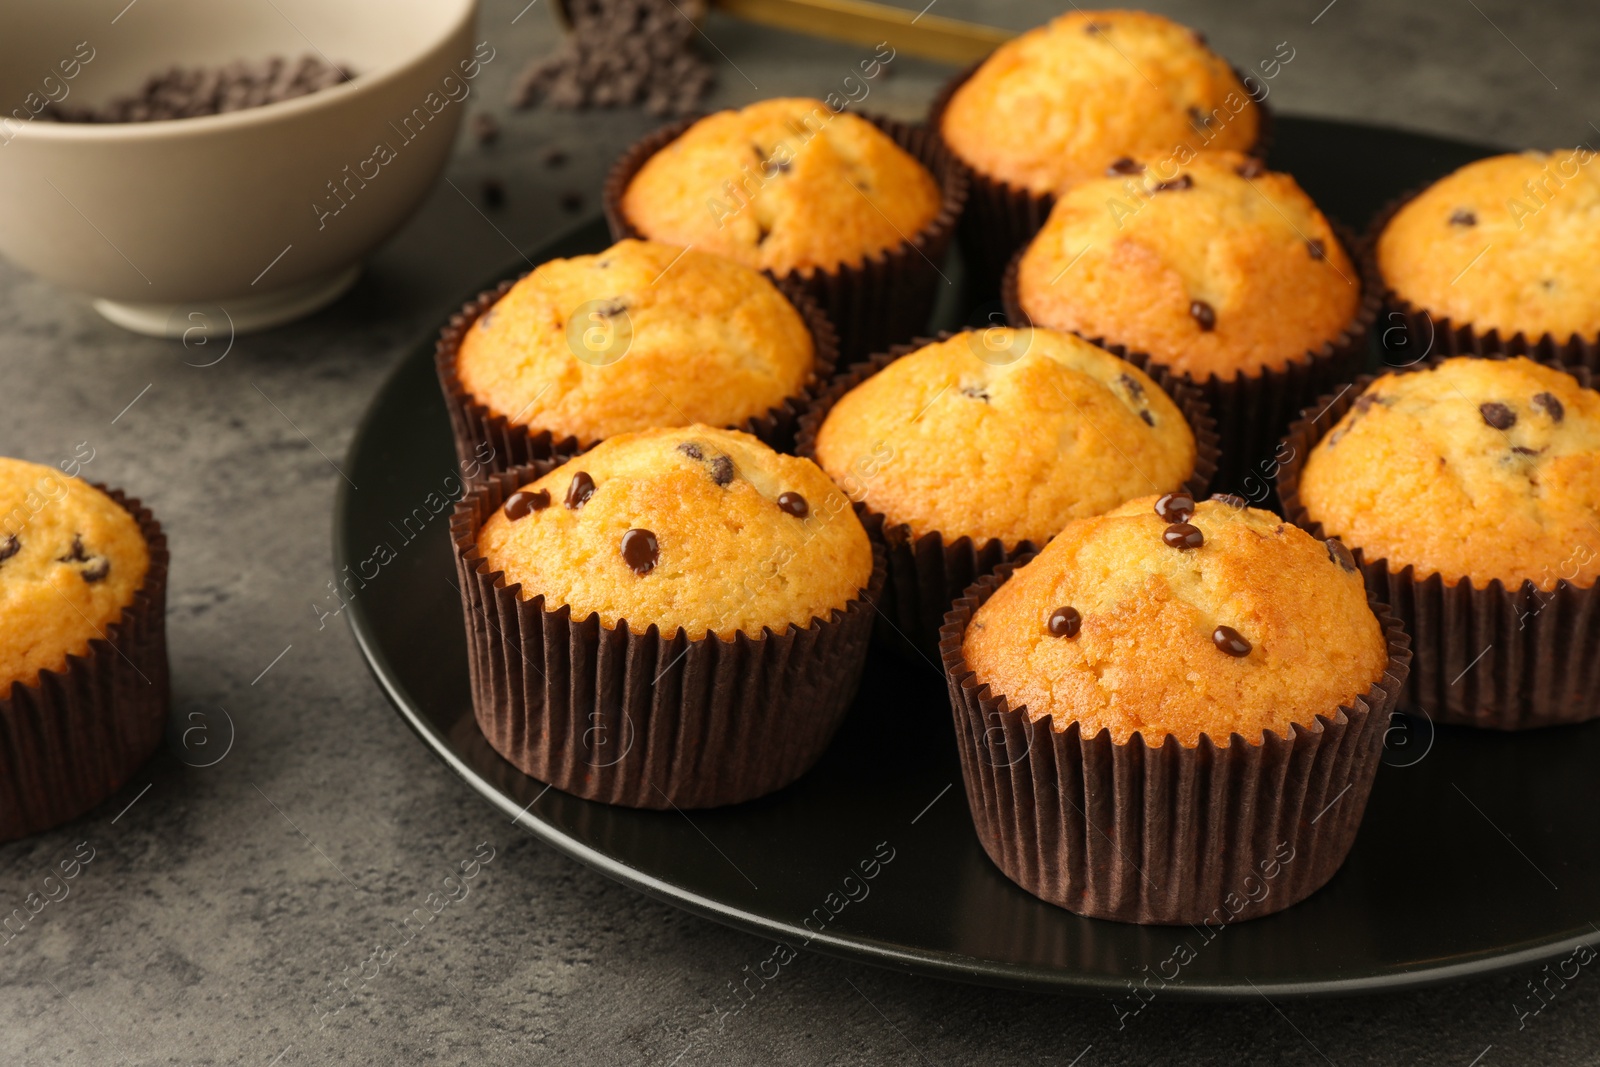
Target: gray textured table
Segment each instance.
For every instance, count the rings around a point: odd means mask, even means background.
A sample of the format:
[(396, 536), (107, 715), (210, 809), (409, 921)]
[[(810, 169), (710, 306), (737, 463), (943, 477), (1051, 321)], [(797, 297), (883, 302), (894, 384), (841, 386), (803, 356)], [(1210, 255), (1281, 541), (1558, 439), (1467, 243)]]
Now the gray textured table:
[[(1121, 1029), (1108, 1001), (1039, 998), (936, 982), (805, 954), (737, 1015), (729, 988), (772, 947), (633, 893), (535, 843), (473, 795), (412, 737), (371, 682), (340, 619), (318, 625), (329, 577), (334, 468), (369, 397), (409, 341), (433, 326), (485, 275), (574, 221), (560, 194), (582, 191), (587, 214), (608, 161), (653, 122), (642, 114), (505, 113), (503, 98), (517, 66), (558, 39), (545, 2), (490, 0), (479, 33), (498, 49), (474, 102), (501, 115), (505, 134), (491, 151), (462, 140), (448, 177), (413, 221), (374, 257), (357, 288), (333, 308), (288, 329), (239, 339), (222, 363), (202, 369), (184, 348), (119, 332), (77, 299), (0, 263), (0, 453), (53, 463), (87, 441), (95, 456), (86, 473), (144, 497), (169, 529), (173, 552), (170, 628), (176, 720), (212, 729), (213, 748), (164, 751), (104, 808), (59, 831), (0, 847), (0, 911), (10, 912), (81, 841), (95, 856), (70, 889), (0, 950), (0, 1062), (36, 1064), (589, 1063), (1219, 1064), (1595, 1062), (1600, 977), (1584, 973), (1518, 1029), (1531, 973), (1382, 999), (1192, 1007), (1157, 1001)], [(1289, 41), (1296, 57), (1273, 83), (1273, 102), (1286, 111), (1363, 119), (1515, 145), (1547, 147), (1600, 137), (1593, 58), (1600, 50), (1600, 23), (1591, 0), (1534, 5), (1503, 0), (1190, 1), (1154, 5), (1200, 28), (1242, 67)], [(712, 18), (721, 105), (779, 94), (825, 95), (862, 51)], [(492, 851), (492, 862), (371, 981), (359, 980), (375, 947), (463, 861)], [(911, 60), (871, 90), (874, 109), (916, 117), (949, 69)], [(1055, 5), (942, 0), (936, 11), (1021, 28), (1043, 19)], [(505, 181), (509, 203), (486, 219), (467, 199), (489, 175)], [(1427, 908), (1398, 885), (1385, 908)], [(224, 708), (237, 731), (226, 757), (206, 768), (227, 735)], [(561, 169), (544, 162), (556, 146), (570, 157)]]

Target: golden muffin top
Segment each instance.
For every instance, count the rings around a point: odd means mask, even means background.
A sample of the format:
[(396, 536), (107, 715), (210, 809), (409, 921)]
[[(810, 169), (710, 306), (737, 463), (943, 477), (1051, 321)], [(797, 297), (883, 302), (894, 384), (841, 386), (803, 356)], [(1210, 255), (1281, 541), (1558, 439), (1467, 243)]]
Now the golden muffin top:
[(952, 96), (941, 118), (941, 135), (957, 155), (982, 174), (1037, 194), (1055, 193), (1081, 180), (1101, 177), (1119, 158), (1169, 158), (1176, 152), (1192, 152), (1205, 147), (1248, 150), (1258, 139), (1261, 112), (1227, 62), (1209, 50), (1193, 30), (1144, 11), (1073, 11), (1001, 45)]
[(1113, 743), (1126, 743), (1136, 731), (1153, 747), (1170, 735), (1192, 748), (1203, 733), (1222, 746), (1235, 734), (1255, 745), (1267, 729), (1287, 737), (1292, 723), (1306, 727), (1352, 703), (1383, 675), (1388, 659), (1385, 636), (1367, 601), (1361, 576), (1342, 547), (1321, 542), (1271, 513), (1219, 501), (1164, 498), (1145, 497), (1101, 516), (1071, 522), (1037, 557), (1014, 573), (974, 615), (964, 637), (963, 652), (978, 680), (1034, 721), (1049, 718), (1058, 732), (1078, 721), (1085, 738), (1109, 729)]
[(90, 641), (105, 635), (142, 587), (150, 562), (149, 551), (135, 518), (108, 495), (84, 481), (66, 476), (51, 467), (0, 457), (0, 700), (9, 694), (13, 683), (36, 684), (40, 670), (64, 671), (68, 655), (86, 655)]
[(926, 169), (873, 124), (851, 113), (836, 113), (821, 101), (799, 97), (761, 101), (736, 111), (722, 111), (699, 121), (642, 165), (622, 196), (622, 213), (645, 237), (710, 252), (777, 275), (852, 266), (911, 239), (937, 217), (942, 199), (939, 185)]
[(1025, 540), (1041, 545), (1071, 519), (1102, 513), (1133, 497), (1179, 489), (1192, 474), (1196, 459), (1196, 439), (1177, 406), (1142, 370), (1079, 338), (1054, 330), (993, 329), (959, 334), (897, 359), (839, 399), (816, 432), (816, 460), (851, 496), (884, 515), (890, 524), (909, 524), (914, 537), (938, 531), (947, 543), (965, 535), (980, 544), (994, 537), (1012, 547)]
[(624, 240), (602, 253), (547, 262), (524, 276), (465, 333), (456, 358), (457, 375), (467, 391), (489, 410), (533, 431), (550, 430), (557, 439), (574, 436), (585, 446), (618, 433), (699, 422), (736, 426), (803, 392), (816, 375), (814, 342), (800, 313), (764, 275), (719, 256), (644, 241)]
[(1257, 160), (1237, 152), (1202, 152), (1183, 166), (1125, 160), (1118, 175), (1085, 181), (1064, 193), (1018, 264), (1017, 301), (1035, 324), (1067, 329), (1150, 354), (1153, 359), (1195, 379), (1281, 369), (1338, 336), (1356, 315), (1361, 297), (1360, 276), (1323, 215), (1289, 175), (1266, 171)]
[(1591, 339), (1600, 336), (1600, 175), (1592, 149), (1580, 148), (1547, 153), (1529, 152), (1497, 156), (1471, 163), (1437, 182), (1400, 208), (1384, 229), (1377, 244), (1378, 266), (1386, 284), (1403, 298), (1437, 318), (1449, 318), (1455, 325), (1471, 325), (1479, 334), (1497, 329), (1505, 339), (1521, 331), (1531, 340), (1548, 333), (1563, 342), (1574, 333)]
[(1305, 460), (1298, 492), (1309, 517), (1372, 560), (1386, 559), (1392, 571), (1413, 565), (1419, 579), (1437, 572), (1450, 584), (1467, 577), (1480, 587), (1497, 578), (1513, 589), (1525, 580), (1550, 591), (1560, 578), (1588, 587), (1600, 573), (1600, 396), (1563, 372), (1519, 357), (1507, 360), (1453, 358), (1423, 371), (1385, 375), (1373, 382)]
[(625, 619), (633, 633), (643, 633), (653, 624), (667, 636), (682, 628), (691, 639), (711, 633), (730, 641), (737, 631), (756, 637), (766, 627), (777, 633), (841, 611), (868, 585), (874, 563), (868, 537), (845, 497), (812, 461), (777, 453), (749, 434), (696, 425), (619, 435), (522, 487), (482, 526), (477, 545), (492, 570), (504, 570), (506, 585), (521, 584), (521, 599), (543, 595), (548, 612), (567, 604), (577, 620), (596, 613), (608, 629)]

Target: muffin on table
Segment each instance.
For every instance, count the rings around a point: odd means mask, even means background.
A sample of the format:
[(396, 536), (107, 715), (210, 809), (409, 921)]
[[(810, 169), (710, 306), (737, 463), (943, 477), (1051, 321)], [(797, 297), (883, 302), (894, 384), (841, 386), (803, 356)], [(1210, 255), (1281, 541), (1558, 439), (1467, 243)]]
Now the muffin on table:
[(1045, 543), (1069, 520), (1105, 512), (1135, 496), (1203, 486), (1215, 459), (1214, 439), (1200, 399), (1185, 391), (1177, 402), (1144, 370), (1068, 333), (1000, 328), (962, 333), (881, 357), (841, 378), (803, 420), (799, 445), (848, 493), (890, 550), (890, 588), (881, 613), (898, 634), (931, 655), (947, 606), (971, 581), (1007, 559)]
[(1198, 33), (1158, 15), (1126, 10), (1092, 11), (1073, 10), (1010, 41), (947, 88), (929, 120), (956, 156), (972, 170), (975, 183), (968, 217), (963, 224), (963, 245), (994, 276), (1042, 223), (1055, 196), (1078, 183), (1114, 173), (1128, 159), (1185, 161), (1202, 148), (1253, 150), (1260, 144), (1265, 112), (1227, 62), (1209, 49)]
[(1418, 352), (1431, 343), (1431, 351), (1447, 354), (1528, 354), (1600, 366), (1600, 233), (1593, 222), (1600, 209), (1600, 182), (1591, 148), (1500, 155), (1471, 163), (1438, 181), (1399, 207), (1383, 224), (1376, 243), (1377, 268), (1393, 302), (1404, 314)]
[(937, 269), (965, 195), (964, 174), (925, 132), (885, 120), (872, 121), (813, 99), (781, 97), (666, 128), (636, 145), (614, 168), (606, 188), (606, 204), (614, 235), (637, 236), (725, 256), (750, 268), (802, 283), (828, 312), (840, 332), (844, 355), (854, 359), (902, 338), (892, 331), (925, 326), (940, 275)]
[(1242, 484), (1256, 463), (1271, 453), (1292, 418), (1329, 385), (1355, 377), (1363, 361), (1377, 293), (1368, 293), (1335, 229), (1289, 175), (1267, 171), (1257, 159), (1235, 152), (1202, 152), (1185, 165), (1126, 160), (1117, 175), (1082, 182), (1061, 195), (1042, 230), (1021, 254), (1004, 286), (1012, 315), (1022, 322), (1073, 331), (1120, 351), (1137, 351), (1203, 389), (1223, 432), (1223, 469), (1218, 482), (1263, 500), (1259, 473), (1248, 487)]
[(831, 326), (806, 296), (794, 294), (798, 307), (763, 274), (704, 251), (625, 239), (602, 253), (547, 261), (501, 293), (482, 297), (475, 320), (453, 322), (439, 348), (438, 369), (451, 407), (461, 459), (494, 449), (490, 469), (504, 469), (520, 461), (583, 450), (615, 434), (657, 427), (702, 423), (748, 429), (780, 448), (790, 445), (797, 415), (831, 371), (836, 348)]
[(1439, 721), (1513, 728), (1585, 719), (1600, 714), (1600, 698), (1584, 681), (1600, 643), (1586, 619), (1600, 563), (1600, 397), (1582, 377), (1519, 357), (1501, 360), (1455, 357), (1409, 373), (1392, 373), (1350, 389), (1316, 419), (1302, 420), (1291, 433), (1286, 452), (1295, 455), (1281, 482), (1290, 518), (1343, 540), (1362, 562), (1370, 588), (1398, 609), (1416, 641), (1417, 658), (1407, 699)]
[(119, 493), (105, 491), (51, 467), (0, 457), (0, 756), (8, 770), (0, 784), (0, 841), (38, 832), (87, 812), (115, 792), (156, 748), (164, 727), (169, 700), (164, 628), (164, 600), (167, 560), (165, 538), (148, 511)]
[(1383, 608), (1374, 609), (1348, 555), (1269, 513), (1224, 498), (1198, 502), (1183, 493), (1132, 500), (1104, 515), (1071, 522), (1032, 560), (982, 580), (951, 610), (942, 641), (969, 799), (984, 847), (1006, 874), (1036, 896), (1084, 915), (1148, 923), (1226, 922), (1281, 910), (1321, 887), (1342, 863), (1360, 822), (1406, 662), (1404, 635)]
[(617, 435), (581, 456), (497, 475), (460, 503), (452, 524), (465, 600), (476, 713), (483, 731), (494, 748), (524, 772), (580, 796), (635, 807), (705, 807), (741, 801), (779, 789), (807, 770), (826, 746), (854, 693), (865, 656), (871, 609), (884, 570), (847, 499), (812, 461), (777, 453), (746, 433), (693, 425)]

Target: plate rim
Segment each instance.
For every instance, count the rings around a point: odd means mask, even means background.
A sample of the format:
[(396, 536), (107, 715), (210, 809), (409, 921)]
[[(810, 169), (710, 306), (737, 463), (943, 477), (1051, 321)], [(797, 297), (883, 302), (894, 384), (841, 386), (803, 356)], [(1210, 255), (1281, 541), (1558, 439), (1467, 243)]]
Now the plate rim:
[[(1007, 964), (964, 954), (919, 951), (865, 937), (815, 931), (750, 912), (670, 883), (595, 850), (531, 813), (543, 793), (522, 807), (463, 760), (399, 683), (375, 634), (363, 599), (350, 601), (347, 622), (362, 659), (383, 694), (409, 728), (455, 774), (475, 792), (542, 843), (632, 889), (728, 927), (836, 957), (921, 976), (997, 988), (1061, 995), (1119, 994), (1126, 991), (1126, 980), (1039, 965)], [(1423, 989), (1499, 974), (1551, 960), (1598, 929), (1592, 925), (1533, 940), (1509, 951), (1494, 951), (1441, 963), (1423, 962), (1341, 977), (1303, 980), (1201, 979), (1163, 985), (1161, 995), (1189, 1002), (1233, 1002), (1269, 995), (1297, 999), (1358, 996)], [(343, 456), (351, 467), (377, 421), (379, 403), (419, 361), (431, 365), (437, 325), (409, 343), (368, 400)], [(1384, 125), (1313, 116), (1285, 115), (1289, 121), (1410, 137), (1493, 153), (1509, 148)], [(356, 561), (349, 551), (349, 518), (354, 503), (352, 487), (342, 479), (337, 485), (332, 530), (334, 576)], [(604, 219), (597, 214), (556, 232), (495, 274), (490, 285), (519, 273), (528, 261)]]

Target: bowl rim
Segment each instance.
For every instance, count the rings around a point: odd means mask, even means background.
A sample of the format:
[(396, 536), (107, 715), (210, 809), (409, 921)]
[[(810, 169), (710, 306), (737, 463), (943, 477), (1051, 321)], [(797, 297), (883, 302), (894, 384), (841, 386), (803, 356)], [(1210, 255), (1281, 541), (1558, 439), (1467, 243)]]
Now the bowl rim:
[(442, 30), (405, 58), (367, 73), (358, 73), (348, 81), (301, 96), (230, 112), (185, 118), (117, 123), (72, 123), (32, 119), (9, 128), (10, 137), (0, 138), (0, 150), (13, 141), (35, 141), (41, 143), (102, 143), (200, 136), (292, 120), (314, 110), (335, 106), (341, 101), (374, 92), (397, 81), (425, 62), (434, 51), (477, 18), (481, 0), (457, 0), (460, 9)]

